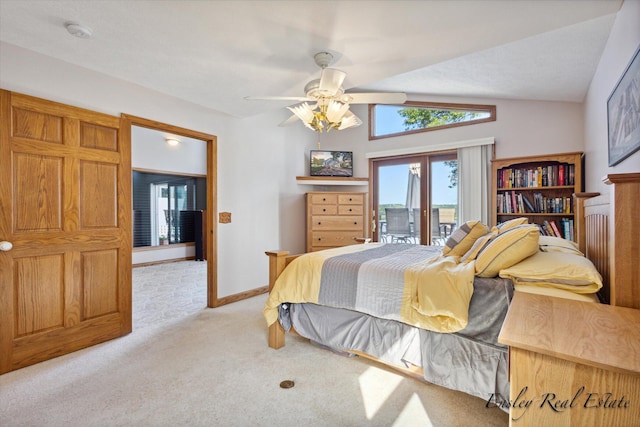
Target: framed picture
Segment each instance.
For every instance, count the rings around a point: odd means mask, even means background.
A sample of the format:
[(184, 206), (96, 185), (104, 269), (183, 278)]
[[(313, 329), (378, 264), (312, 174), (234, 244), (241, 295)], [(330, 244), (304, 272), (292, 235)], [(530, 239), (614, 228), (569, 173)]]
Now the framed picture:
[(330, 176), (353, 177), (353, 169), (352, 152), (344, 151), (331, 151), (311, 150), (310, 155), (310, 176)]
[(608, 135), (608, 152), (609, 166), (614, 166), (640, 149), (640, 70), (639, 47), (607, 101)]

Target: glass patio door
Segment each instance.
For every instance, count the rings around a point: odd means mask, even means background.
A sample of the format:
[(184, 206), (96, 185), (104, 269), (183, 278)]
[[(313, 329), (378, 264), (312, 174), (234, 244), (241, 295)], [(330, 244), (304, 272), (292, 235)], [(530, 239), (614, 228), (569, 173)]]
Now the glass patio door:
[(457, 164), (455, 152), (442, 154), (428, 154), (398, 158), (371, 159), (371, 168), (373, 177), (372, 196), (372, 234), (374, 241), (390, 243), (430, 244), (441, 245), (457, 226)]

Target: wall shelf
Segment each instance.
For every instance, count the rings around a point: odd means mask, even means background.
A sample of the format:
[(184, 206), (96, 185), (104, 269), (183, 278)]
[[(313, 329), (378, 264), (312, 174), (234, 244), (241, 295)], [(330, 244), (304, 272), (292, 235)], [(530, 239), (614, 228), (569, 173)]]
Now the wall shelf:
[(296, 179), (297, 183), (301, 185), (332, 185), (339, 186), (337, 185), (350, 186), (363, 186), (368, 185), (368, 178), (340, 177), (303, 176), (297, 176)]

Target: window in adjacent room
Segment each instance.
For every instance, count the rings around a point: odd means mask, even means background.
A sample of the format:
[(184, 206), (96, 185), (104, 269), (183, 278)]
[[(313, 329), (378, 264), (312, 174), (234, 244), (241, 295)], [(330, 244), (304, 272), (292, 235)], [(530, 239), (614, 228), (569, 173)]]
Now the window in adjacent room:
[(496, 120), (496, 105), (457, 104), (447, 103), (435, 103), (408, 101), (407, 103), (399, 105), (373, 104), (369, 106), (370, 123), (369, 136), (370, 140), (423, 132), (487, 122)]
[(194, 242), (194, 216), (206, 208), (206, 177), (134, 170), (133, 175), (133, 247), (140, 247), (179, 243)]

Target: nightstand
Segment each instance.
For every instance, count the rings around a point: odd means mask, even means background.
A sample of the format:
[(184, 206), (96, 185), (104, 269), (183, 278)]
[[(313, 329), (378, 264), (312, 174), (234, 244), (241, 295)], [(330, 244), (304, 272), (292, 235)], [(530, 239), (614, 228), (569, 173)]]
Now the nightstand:
[(640, 426), (640, 310), (525, 293), (516, 292), (501, 331), (498, 341), (509, 346), (510, 397), (508, 403), (510, 411), (510, 426)]

